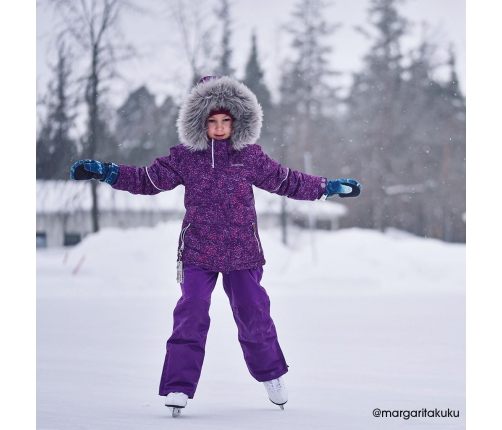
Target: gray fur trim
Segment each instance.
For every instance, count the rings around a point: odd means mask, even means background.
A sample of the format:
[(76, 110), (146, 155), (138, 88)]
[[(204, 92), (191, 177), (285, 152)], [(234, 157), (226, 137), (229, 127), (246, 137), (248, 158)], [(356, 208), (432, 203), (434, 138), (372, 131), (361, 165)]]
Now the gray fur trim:
[(224, 109), (229, 111), (234, 118), (232, 128), (231, 140), (233, 147), (237, 150), (243, 149), (246, 145), (255, 143), (261, 134), (263, 111), (254, 93), (246, 86), (233, 78), (224, 76), (220, 78), (210, 80), (197, 84), (191, 91), (182, 104), (177, 121), (178, 135), (181, 143), (193, 151), (206, 150), (209, 146), (209, 140), (207, 134), (206, 119), (211, 112), (217, 109)]

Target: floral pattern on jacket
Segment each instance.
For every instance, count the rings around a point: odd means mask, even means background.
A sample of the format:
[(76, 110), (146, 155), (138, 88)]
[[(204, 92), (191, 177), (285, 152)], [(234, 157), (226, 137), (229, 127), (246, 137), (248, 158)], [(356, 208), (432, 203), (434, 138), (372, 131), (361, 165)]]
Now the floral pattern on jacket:
[(182, 250), (182, 261), (186, 264), (194, 264), (210, 270), (221, 272), (254, 268), (266, 264), (258, 230), (258, 225), (254, 202), (253, 185), (269, 192), (299, 200), (318, 200), (325, 190), (326, 178), (313, 176), (284, 167), (264, 153), (259, 145), (251, 144), (240, 150), (234, 149), (230, 141), (210, 141), (209, 149), (201, 151), (191, 151), (181, 144), (171, 148), (169, 156), (157, 158), (150, 167), (119, 165), (119, 174), (113, 188), (136, 194), (151, 195), (170, 190), (181, 184), (185, 186), (184, 202), (186, 210), (178, 245), (178, 252)]

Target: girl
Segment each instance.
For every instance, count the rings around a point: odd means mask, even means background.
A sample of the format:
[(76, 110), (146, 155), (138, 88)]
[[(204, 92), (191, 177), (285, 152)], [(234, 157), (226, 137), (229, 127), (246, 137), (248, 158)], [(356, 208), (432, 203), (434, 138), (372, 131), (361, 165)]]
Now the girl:
[(230, 77), (209, 76), (202, 79), (191, 91), (181, 107), (177, 123), (180, 144), (171, 148), (169, 156), (157, 158), (150, 167), (139, 167), (100, 162), (95, 160), (80, 160), (71, 167), (70, 177), (75, 180), (100, 180), (109, 184), (114, 188), (136, 194), (152, 195), (184, 185), (186, 213), (182, 225), (178, 246), (177, 277), (182, 294), (173, 312), (173, 332), (167, 343), (165, 360), (160, 383), (159, 394), (166, 397), (165, 403), (176, 417), (195, 393), (201, 372), (205, 351), (205, 344), (210, 322), (209, 313), (211, 295), (220, 272), (223, 279), (223, 287), (229, 299), (238, 331), (238, 337), (248, 369), (253, 378), (265, 385), (270, 401), (282, 408), (288, 400), (288, 394), (282, 377), (288, 370), (270, 313), (270, 301), (265, 289), (260, 285), (265, 259), (259, 235), (252, 187), (255, 186), (279, 195), (301, 200), (323, 200), (333, 195), (344, 197), (357, 197), (362, 189), (356, 181), (345, 179), (331, 181), (286, 168), (267, 156), (255, 142), (259, 139), (262, 122), (262, 110), (254, 94), (243, 84)]

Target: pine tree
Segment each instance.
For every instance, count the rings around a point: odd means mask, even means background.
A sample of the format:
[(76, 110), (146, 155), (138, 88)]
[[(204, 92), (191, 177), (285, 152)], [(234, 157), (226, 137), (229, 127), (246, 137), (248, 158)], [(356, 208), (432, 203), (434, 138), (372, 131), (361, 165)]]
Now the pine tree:
[(450, 112), (448, 124), (448, 130), (451, 136), (445, 136), (444, 155), (442, 169), (442, 175), (454, 191), (453, 193), (448, 193), (448, 209), (445, 213), (445, 232), (444, 239), (449, 241), (462, 242), (466, 242), (466, 227), (465, 223), (466, 205), (466, 100), (460, 88), (456, 71), (456, 58), (452, 47), (450, 49), (450, 57), (449, 61), (450, 71), (450, 79), (445, 89), (445, 97), (449, 102)]
[(116, 137), (121, 148), (120, 155), (120, 159), (122, 163), (142, 166), (150, 164), (155, 157), (152, 153), (155, 147), (154, 136), (156, 125), (156, 120), (157, 108), (155, 102), (155, 98), (149, 91), (145, 85), (130, 94), (125, 102), (117, 111)]
[[(410, 66), (415, 69), (407, 85), (412, 88), (408, 95), (420, 103), (408, 112), (415, 131), (412, 136), (413, 140), (413, 165), (410, 169), (416, 182), (424, 183), (426, 192), (414, 199), (421, 205), (415, 211), (422, 214), (421, 224), (416, 233), (429, 237), (434, 237), (450, 241), (465, 241), (465, 225), (461, 215), (465, 212), (465, 101), (458, 84), (455, 67), (455, 56), (451, 50), (448, 63), (450, 70), (450, 79), (444, 83), (433, 78), (431, 72), (433, 66), (427, 66), (431, 61), (424, 53)], [(422, 47), (421, 52), (428, 52)], [(422, 71), (417, 74), (417, 69)]]
[(178, 138), (176, 126), (178, 108), (171, 96), (167, 96), (161, 106), (157, 107), (154, 96), (146, 86), (142, 86), (131, 93), (123, 104), (116, 112), (116, 119), (115, 134), (120, 150), (116, 159), (122, 163), (143, 166), (151, 164), (154, 159), (165, 155), (169, 147), (178, 144)]
[(263, 110), (263, 126), (260, 141), (260, 143), (271, 156), (274, 156), (276, 148), (274, 144), (274, 137), (278, 132), (275, 126), (277, 122), (275, 116), (276, 114), (273, 108), (271, 94), (264, 80), (264, 73), (259, 61), (256, 35), (253, 31), (251, 41), (251, 51), (245, 69), (245, 74), (243, 82), (256, 96)]
[(337, 29), (338, 25), (328, 24), (324, 18), (327, 4), (321, 0), (300, 0), (295, 6), (291, 23), (286, 27), (292, 38), (292, 46), (294, 53), (294, 58), (287, 60), (282, 74), (280, 92), (280, 107), (282, 128), (281, 137), (285, 136), (281, 144), (287, 147), (287, 163), (295, 168), (305, 169), (304, 154), (312, 154), (316, 171), (320, 171), (319, 165), (329, 166), (331, 152), (328, 148), (326, 138), (333, 140), (333, 121), (338, 99), (331, 80), (337, 73), (330, 68), (328, 56), (332, 50), (331, 45), (325, 40)]
[(48, 98), (46, 119), (42, 125), (37, 141), (36, 149), (37, 153), (36, 157), (37, 161), (36, 174), (37, 179), (69, 179), (69, 167), (77, 158), (77, 149), (75, 140), (71, 138), (70, 133), (73, 126), (75, 116), (72, 112), (73, 106), (70, 95), (71, 67), (71, 53), (62, 40), (58, 45), (58, 57), (56, 65), (52, 69), (55, 77), (48, 85)]
[(38, 134), (36, 142), (36, 179), (42, 179), (46, 180), (50, 179), (54, 179), (53, 159), (55, 151), (51, 137), (52, 133), (52, 125), (49, 121), (45, 121)]
[(253, 31), (251, 41), (251, 52), (245, 68), (245, 75), (243, 83), (251, 89), (257, 97), (258, 100), (264, 110), (271, 108), (272, 104), (270, 91), (264, 81), (264, 73), (259, 62), (257, 44), (255, 31), (254, 33)]
[(407, 33), (408, 23), (398, 12), (396, 5), (399, 0), (372, 0), (369, 9), (369, 20), (376, 31), (374, 42), (364, 60), (364, 66), (361, 72), (354, 74), (347, 105), (349, 114), (348, 118), (349, 156), (355, 160), (350, 172), (365, 184), (365, 199), (357, 204), (348, 201), (349, 210), (358, 210), (353, 219), (357, 219), (359, 225), (383, 230), (387, 225), (390, 214), (389, 201), (385, 191), (388, 186), (400, 183), (395, 174), (399, 169), (394, 168), (392, 161), (403, 149), (403, 129), (400, 120), (403, 109), (401, 93), (403, 68), (402, 66), (401, 39)]
[(156, 120), (157, 121), (155, 138), (157, 142), (156, 148), (160, 151), (161, 155), (165, 155), (167, 148), (177, 145), (179, 142), (176, 123), (178, 115), (179, 106), (174, 101), (172, 97), (167, 96), (162, 104), (158, 109)]
[(230, 4), (228, 0), (220, 0), (220, 7), (215, 10), (215, 13), (221, 25), (222, 32), (221, 49), (218, 60), (218, 64), (216, 69), (215, 74), (221, 76), (233, 76), (235, 72), (231, 65), (232, 51), (230, 46), (231, 34)]
[(365, 59), (363, 70), (355, 75), (347, 102), (347, 129), (351, 142), (348, 153), (351, 159), (350, 174), (361, 180), (366, 197), (357, 202), (346, 201), (351, 215), (341, 222), (345, 226), (355, 225), (383, 230), (389, 227), (399, 228), (423, 236), (460, 241), (465, 240), (465, 227), (461, 217), (465, 210), (465, 166), (465, 102), (459, 90), (454, 69), (454, 60), (450, 59), (451, 81), (446, 84), (434, 78), (435, 69), (442, 64), (437, 61), (436, 46), (425, 39), (405, 57), (401, 51), (401, 39), (408, 32), (409, 24), (397, 11), (398, 0), (373, 0), (369, 9), (370, 21), (376, 30), (376, 37)]

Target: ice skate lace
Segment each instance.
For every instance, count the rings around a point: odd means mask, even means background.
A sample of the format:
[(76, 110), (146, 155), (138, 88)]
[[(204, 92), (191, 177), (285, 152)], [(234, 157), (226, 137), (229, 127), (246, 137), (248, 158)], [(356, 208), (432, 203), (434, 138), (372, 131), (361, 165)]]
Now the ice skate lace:
[(275, 379), (266, 382), (266, 385), (269, 390), (273, 392), (281, 392), (283, 387), (281, 379)]

